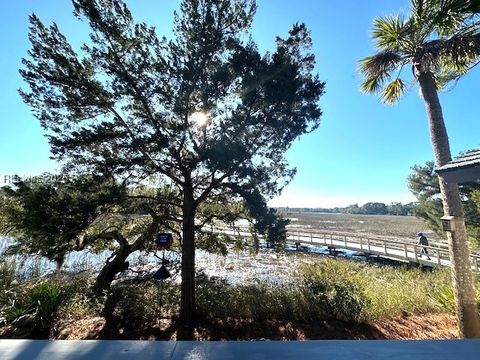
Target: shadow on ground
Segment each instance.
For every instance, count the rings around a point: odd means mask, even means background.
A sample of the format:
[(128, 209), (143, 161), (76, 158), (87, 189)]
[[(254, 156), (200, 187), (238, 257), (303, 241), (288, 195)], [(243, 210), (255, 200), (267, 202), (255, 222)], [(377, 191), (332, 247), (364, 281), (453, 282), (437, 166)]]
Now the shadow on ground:
[[(154, 340), (257, 340), (261, 339), (278, 340), (334, 339), (386, 339), (385, 335), (374, 326), (366, 323), (350, 322), (345, 322), (337, 320), (321, 321), (311, 324), (305, 324), (286, 321), (267, 320), (259, 321), (229, 318), (225, 319), (202, 319), (188, 324), (182, 323), (175, 319), (166, 318), (158, 319), (156, 324), (142, 325), (129, 322), (128, 327), (118, 319), (107, 321), (101, 330), (96, 333), (87, 333), (85, 339), (114, 339), (133, 340), (137, 339)], [(69, 338), (76, 332), (71, 330), (67, 331), (63, 330), (59, 334), (59, 338)]]

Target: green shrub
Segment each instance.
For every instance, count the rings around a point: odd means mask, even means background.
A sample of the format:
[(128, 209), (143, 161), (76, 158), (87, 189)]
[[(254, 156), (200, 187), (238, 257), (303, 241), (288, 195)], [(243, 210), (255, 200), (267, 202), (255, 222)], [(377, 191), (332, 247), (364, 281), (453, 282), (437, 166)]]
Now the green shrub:
[(54, 320), (60, 308), (72, 297), (76, 290), (72, 283), (67, 284), (63, 281), (59, 279), (48, 279), (29, 287), (21, 288), (15, 293), (10, 306), (4, 307), (2, 312), (8, 324), (23, 315), (30, 315), (34, 316), (34, 329), (40, 333), (43, 333), (47, 331)]
[[(446, 285), (436, 290), (435, 297), (438, 302), (441, 309), (450, 312), (455, 313), (455, 300), (453, 287), (450, 285)], [(480, 312), (480, 282), (477, 282), (476, 287), (476, 291), (477, 305)]]
[(93, 297), (89, 290), (92, 286), (93, 280), (90, 276), (75, 276), (68, 282), (70, 283), (69, 290), (71, 290), (64, 304), (59, 309), (59, 317), (63, 319), (79, 319), (91, 316), (99, 316), (103, 307), (103, 299), (98, 297)]
[(300, 314), (296, 309), (296, 302), (302, 295), (300, 288), (296, 286), (287, 286), (264, 282), (258, 282), (255, 284), (233, 286), (220, 279), (210, 279), (202, 276), (197, 282), (197, 305), (199, 313), (205, 316), (216, 317), (224, 317), (247, 318), (259, 320), (273, 319), (284, 320), (290, 319), (297, 320)]
[(359, 319), (367, 301), (357, 285), (351, 282), (347, 284), (333, 281), (333, 278), (323, 278), (317, 273), (311, 272), (306, 276), (302, 277), (303, 280), (286, 284), (277, 284), (265, 281), (260, 281), (255, 284), (231, 286), (221, 279), (213, 279), (202, 276), (197, 281), (197, 304), (199, 313), (205, 316), (218, 317), (226, 317), (249, 318), (259, 320), (275, 319), (280, 320), (307, 321), (335, 318), (345, 320)]
[(15, 269), (16, 265), (14, 261), (2, 261), (0, 264), (0, 324), (7, 321), (4, 315), (2, 309), (10, 306), (15, 296), (15, 286), (18, 282), (18, 281), (15, 275)]
[(365, 269), (363, 276), (363, 280), (367, 285), (367, 293), (371, 301), (371, 305), (366, 314), (368, 319), (385, 319), (394, 317), (406, 312), (409, 313), (418, 313), (437, 312), (442, 311), (438, 299), (434, 296), (439, 290), (449, 285), (451, 281), (450, 274), (448, 269), (441, 269), (430, 271), (423, 271), (420, 269), (393, 268), (385, 266), (376, 266)]
[(436, 298), (441, 308), (448, 311), (449, 312), (454, 312), (455, 310), (455, 305), (454, 292), (452, 286), (442, 286), (444, 287), (439, 288), (435, 294), (435, 298)]
[(36, 319), (42, 329), (47, 328), (54, 318), (61, 305), (67, 300), (70, 295), (72, 290), (69, 285), (64, 286), (56, 282), (47, 281), (36, 286), (28, 293), (28, 302), (30, 306), (36, 309)]
[(334, 318), (342, 320), (358, 320), (362, 318), (365, 310), (369, 304), (369, 300), (366, 294), (363, 284), (359, 282), (355, 273), (351, 272), (351, 269), (340, 262), (323, 261), (313, 266), (304, 265), (301, 269), (299, 275), (302, 279), (303, 285), (310, 300), (314, 305), (315, 317), (322, 319)]
[(13, 260), (3, 260), (1, 261), (0, 262), (0, 292), (2, 293), (6, 290), (12, 287), (12, 284), (17, 280), (15, 274), (16, 262)]
[(221, 279), (214, 279), (202, 276), (197, 279), (197, 303), (199, 312), (205, 316), (250, 318), (259, 320), (270, 319), (300, 321), (312, 321), (329, 319), (352, 320), (360, 321), (391, 318), (404, 313), (420, 313), (444, 311), (449, 305), (442, 305), (442, 299), (438, 297), (439, 292), (450, 284), (450, 275), (448, 269), (429, 272), (401, 267), (380, 266), (338, 259), (322, 259), (314, 263), (304, 264), (298, 268), (290, 283), (284, 285), (263, 281), (252, 284), (232, 286)]
[(160, 317), (168, 316), (177, 313), (179, 309), (180, 294), (178, 285), (170, 281), (158, 282), (154, 280), (139, 284), (131, 284), (118, 286), (112, 290), (113, 301), (115, 304), (114, 314), (125, 320), (144, 322), (151, 322)]
[(227, 284), (225, 280), (222, 279), (210, 278), (203, 274), (197, 275), (196, 282), (196, 299), (198, 312), (203, 315), (217, 317), (231, 316), (234, 297), (235, 289)]
[(450, 285), (451, 281), (449, 269), (441, 269), (430, 271), (423, 271), (417, 268), (397, 267), (376, 265), (339, 259), (321, 259), (312, 264), (308, 264), (301, 266), (298, 276), (302, 278), (308, 291), (312, 296), (312, 301), (318, 304), (313, 310), (322, 310), (324, 314), (316, 314), (317, 317), (333, 316), (342, 319), (371, 320), (392, 318), (404, 313), (424, 313), (429, 312), (450, 311), (449, 305), (442, 306), (442, 302), (447, 300), (438, 297), (442, 290)]

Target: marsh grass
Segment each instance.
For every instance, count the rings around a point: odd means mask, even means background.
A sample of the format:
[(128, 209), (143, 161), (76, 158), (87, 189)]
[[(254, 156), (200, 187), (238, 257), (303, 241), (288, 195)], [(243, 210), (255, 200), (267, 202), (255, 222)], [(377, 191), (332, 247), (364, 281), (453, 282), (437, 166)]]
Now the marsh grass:
[[(223, 278), (209, 277), (202, 273), (197, 273), (196, 292), (197, 307), (200, 318), (221, 319), (231, 319), (292, 321), (312, 324), (319, 321), (332, 320), (366, 322), (391, 319), (403, 314), (448, 313), (453, 311), (453, 295), (450, 284), (450, 274), (448, 269), (426, 271), (416, 268), (382, 266), (343, 259), (321, 258), (313, 259), (305, 256), (301, 262), (289, 275), (289, 281), (277, 283), (269, 281), (252, 281), (247, 284), (230, 285)], [(11, 292), (9, 301), (1, 303), (1, 312), (8, 323), (25, 314), (34, 316), (37, 333), (49, 333), (60, 323), (71, 322), (77, 319), (100, 316), (104, 305), (105, 298), (92, 297), (89, 291), (93, 279), (86, 275), (62, 275), (16, 283), (5, 278)], [(162, 282), (151, 280), (137, 282), (130, 280), (118, 283), (111, 289), (110, 296), (114, 304), (112, 312), (125, 328), (130, 328), (136, 331), (153, 326), (162, 318), (174, 318), (178, 315), (180, 298), (180, 285), (168, 280)], [(11, 274), (7, 267), (6, 274)]]
[(448, 311), (439, 300), (437, 296), (439, 289), (449, 286), (451, 279), (449, 269), (442, 269), (424, 270), (417, 268), (394, 267), (356, 263), (342, 260), (338, 261), (327, 261), (324, 266), (330, 271), (334, 268), (348, 268), (342, 271), (344, 276), (362, 288), (369, 305), (364, 309), (363, 318), (367, 320), (387, 319), (395, 317), (406, 312), (415, 314)]
[(424, 231), (428, 233), (427, 227), (424, 221), (413, 216), (372, 215), (336, 214), (327, 214), (307, 212), (287, 212), (286, 217), (297, 219), (291, 222), (292, 225), (307, 226), (316, 230), (348, 232), (360, 233), (377, 236), (389, 236), (407, 238), (411, 238), (414, 242), (416, 233), (420, 231)]
[[(238, 318), (258, 320), (287, 320), (303, 322), (311, 322), (334, 319), (345, 321), (370, 321), (390, 319), (406, 313), (415, 314), (451, 312), (453, 300), (449, 298), (450, 274), (447, 269), (427, 271), (415, 268), (381, 266), (340, 259), (318, 259), (304, 262), (293, 271), (289, 282), (277, 283), (266, 281), (254, 281), (247, 284), (230, 285), (222, 278), (209, 277), (202, 273), (197, 274), (196, 291), (197, 310), (200, 316), (205, 318)], [(125, 321), (140, 323), (154, 322), (156, 318), (176, 316), (179, 308), (180, 290), (177, 284), (167, 281), (163, 283), (149, 281), (142, 283), (118, 286), (112, 291), (116, 301), (114, 313)]]
[(275, 284), (268, 282), (259, 282), (253, 285), (243, 286), (230, 286), (220, 279), (204, 279), (198, 282), (198, 309), (205, 315), (220, 317), (236, 316), (246, 318), (309, 321), (332, 319), (368, 321), (393, 318), (406, 313), (416, 314), (446, 312), (452, 312), (453, 296), (445, 298), (445, 289), (449, 289), (451, 279), (449, 269), (422, 270), (418, 268), (394, 267), (375, 265), (339, 259), (322, 259), (300, 265), (294, 274), (289, 284)]
[(7, 259), (9, 260), (0, 261), (0, 291), (4, 291), (10, 288), (13, 284), (13, 283), (17, 281), (17, 278), (15, 273), (17, 265), (15, 260), (13, 259)]
[(254, 284), (230, 286), (223, 281), (218, 279), (205, 279), (198, 281), (197, 300), (198, 310), (201, 315), (205, 317), (220, 318), (238, 318), (259, 320), (278, 319), (276, 320), (293, 319), (307, 321), (316, 316), (313, 312), (306, 296), (301, 292), (299, 287), (275, 284), (263, 281)]

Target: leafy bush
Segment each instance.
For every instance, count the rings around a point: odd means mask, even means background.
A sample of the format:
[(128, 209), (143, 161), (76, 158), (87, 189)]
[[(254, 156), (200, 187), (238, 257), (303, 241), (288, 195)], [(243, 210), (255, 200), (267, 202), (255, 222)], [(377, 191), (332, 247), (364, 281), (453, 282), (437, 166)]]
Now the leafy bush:
[(90, 289), (94, 281), (94, 279), (88, 276), (83, 275), (81, 276), (76, 276), (69, 281), (70, 284), (68, 297), (64, 303), (59, 309), (58, 313), (58, 317), (62, 319), (80, 319), (91, 316), (99, 316), (103, 305), (103, 298), (93, 297), (91, 296)]
[(453, 301), (453, 293), (450, 300), (445, 293), (442, 299), (440, 293), (450, 286), (450, 274), (448, 269), (425, 271), (400, 267), (381, 266), (338, 259), (322, 259), (317, 262), (301, 265), (289, 284), (276, 284), (264, 281), (249, 285), (229, 285), (224, 280), (200, 276), (197, 281), (197, 302), (199, 312), (205, 316), (251, 318), (259, 320), (270, 319), (300, 321), (314, 321), (332, 319), (361, 321), (392, 318), (405, 313), (418, 313), (450, 311), (451, 305), (446, 304)]
[[(0, 264), (0, 309), (4, 308), (10, 304), (14, 294), (13, 289), (17, 281), (15, 274), (15, 269), (16, 265), (14, 261), (2, 261)], [(5, 317), (0, 315), (0, 323), (6, 321)]]
[(348, 320), (359, 319), (368, 301), (359, 286), (352, 282), (347, 283), (340, 278), (337, 282), (333, 276), (325, 277), (315, 268), (305, 268), (298, 275), (301, 280), (287, 284), (277, 284), (264, 281), (260, 281), (254, 284), (232, 286), (227, 284), (224, 280), (201, 277), (197, 280), (197, 303), (199, 312), (205, 316), (220, 317), (229, 317), (252, 318), (258, 320), (272, 319), (302, 321), (321, 320), (333, 318)]
[(323, 318), (331, 316), (339, 319), (370, 320), (393, 318), (403, 313), (422, 313), (443, 311), (441, 300), (437, 295), (441, 289), (450, 286), (451, 279), (449, 269), (426, 271), (417, 268), (395, 267), (369, 264), (339, 259), (322, 259), (312, 264), (306, 264), (301, 267), (298, 275), (303, 281), (312, 302), (317, 304), (311, 309), (316, 311), (320, 310), (324, 312), (314, 316)]
[[(437, 300), (441, 309), (446, 310), (453, 313), (455, 310), (455, 304), (454, 291), (452, 285), (447, 285), (449, 286), (444, 286), (438, 289), (436, 293), (435, 292), (435, 297)], [(477, 305), (480, 312), (480, 282), (477, 282), (476, 291)]]
[(298, 299), (303, 297), (300, 287), (296, 286), (288, 286), (264, 282), (258, 282), (255, 284), (234, 286), (227, 284), (224, 280), (214, 278), (200, 277), (197, 281), (197, 304), (199, 313), (205, 316), (214, 317), (224, 317), (247, 318), (259, 320), (274, 319), (282, 320), (291, 319), (296, 320), (300, 318), (304, 320), (303, 315), (297, 311), (297, 305)]
[(179, 308), (180, 295), (179, 286), (170, 281), (156, 282), (158, 281), (150, 281), (145, 283), (124, 285), (112, 289), (112, 300), (115, 304), (114, 314), (125, 320), (144, 322), (150, 322), (160, 317), (168, 316), (178, 312)]
[(233, 310), (231, 308), (234, 297), (235, 289), (227, 284), (225, 280), (218, 278), (209, 278), (203, 274), (197, 274), (196, 285), (196, 300), (199, 313), (216, 317), (230, 316)]
[(439, 305), (441, 308), (450, 312), (454, 312), (455, 306), (454, 292), (452, 287), (450, 286), (445, 286), (438, 289), (438, 290), (435, 295), (436, 298), (439, 303)]
[(36, 284), (31, 287), (22, 288), (13, 294), (10, 306), (4, 307), (2, 312), (8, 324), (23, 315), (32, 315), (34, 318), (34, 329), (40, 333), (48, 331), (58, 312), (61, 306), (65, 304), (73, 295), (76, 290), (74, 284), (67, 284), (59, 279), (50, 279)]
[(2, 293), (7, 289), (11, 288), (12, 284), (13, 283), (14, 283), (16, 279), (15, 272), (16, 265), (15, 261), (11, 260), (2, 260), (4, 261), (0, 261), (0, 290)]
[(338, 262), (330, 262), (326, 261), (313, 266), (304, 266), (301, 270), (300, 275), (303, 279), (303, 285), (309, 298), (309, 301), (316, 305), (312, 308), (316, 311), (315, 317), (323, 319), (328, 318), (333, 318), (343, 320), (358, 320), (362, 318), (365, 310), (369, 304), (369, 300), (366, 294), (364, 286), (358, 281), (353, 273), (349, 273), (349, 268), (344, 266)]
[(36, 319), (42, 329), (47, 328), (54, 318), (59, 308), (69, 297), (72, 290), (69, 285), (61, 285), (57, 282), (53, 282), (47, 281), (36, 286), (29, 291), (27, 299), (28, 308), (35, 308)]

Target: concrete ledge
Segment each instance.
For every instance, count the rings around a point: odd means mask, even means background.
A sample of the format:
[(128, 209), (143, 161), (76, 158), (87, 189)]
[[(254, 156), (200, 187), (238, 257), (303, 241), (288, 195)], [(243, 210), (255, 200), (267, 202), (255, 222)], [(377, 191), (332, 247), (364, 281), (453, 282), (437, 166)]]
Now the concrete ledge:
[(0, 340), (0, 360), (9, 360), (116, 360), (201, 359), (322, 359), (334, 360), (341, 359), (380, 360), (389, 359), (402, 360), (427, 359), (444, 360), (458, 359), (465, 360), (479, 360), (480, 348), (480, 339), (478, 340), (433, 340), (429, 341), (347, 340), (293, 341), (227, 342), (180, 342), (144, 341), (106, 341), (86, 340), (82, 341), (66, 340), (51, 341), (45, 340)]

